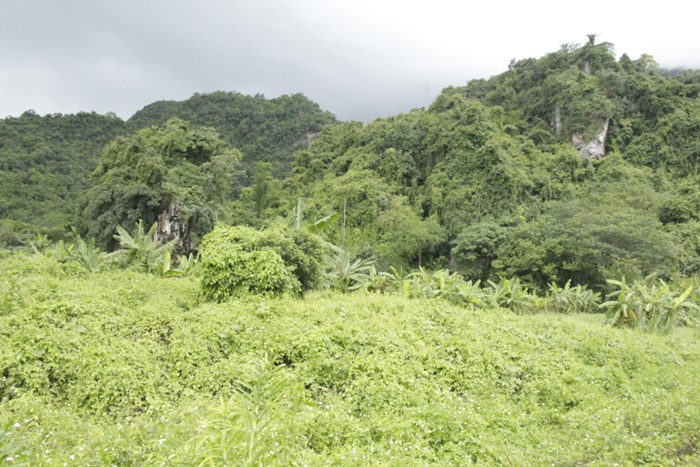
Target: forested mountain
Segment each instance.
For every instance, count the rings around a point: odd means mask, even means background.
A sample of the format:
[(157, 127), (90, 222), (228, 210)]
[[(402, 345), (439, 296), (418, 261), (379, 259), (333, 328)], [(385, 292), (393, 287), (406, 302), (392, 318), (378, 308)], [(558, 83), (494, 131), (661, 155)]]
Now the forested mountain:
[(28, 230), (39, 230), (59, 237), (69, 225), (80, 194), (90, 186), (89, 176), (95, 168), (103, 147), (118, 135), (126, 131), (126, 124), (116, 116), (104, 116), (94, 113), (79, 113), (75, 115), (63, 115), (59, 114), (40, 116), (30, 110), (17, 118), (7, 118), (0, 120), (0, 244), (18, 244)]
[(251, 179), (255, 164), (259, 162), (269, 162), (272, 167), (272, 174), (278, 178), (284, 178), (289, 174), (296, 150), (304, 148), (325, 126), (338, 123), (331, 113), (322, 111), (318, 105), (301, 94), (287, 95), (267, 100), (263, 95), (250, 96), (229, 92), (214, 92), (203, 94), (197, 94), (185, 101), (159, 101), (145, 107), (126, 122), (128, 127), (132, 132), (147, 126), (163, 124), (171, 118), (179, 118), (197, 125), (214, 128), (227, 143), (241, 151), (243, 155), (242, 166), (244, 173), (244, 186)]
[[(3, 193), (0, 211), (3, 221), (2, 244), (18, 243), (21, 229), (40, 226), (57, 237), (70, 225), (81, 224), (81, 232), (110, 243), (110, 232), (121, 222), (132, 228), (138, 218), (150, 222), (168, 213), (177, 224), (196, 212), (208, 220), (194, 238), (204, 235), (215, 219), (259, 227), (282, 221), (294, 211), (297, 225), (336, 214), (337, 221), (324, 231), (325, 239), (361, 258), (375, 258), (381, 268), (450, 267), (475, 280), (517, 275), (538, 288), (555, 281), (602, 285), (610, 277), (638, 278), (654, 272), (663, 277), (700, 271), (700, 99), (700, 71), (663, 72), (650, 56), (617, 58), (610, 43), (596, 44), (592, 35), (584, 46), (566, 45), (542, 58), (513, 61), (503, 74), (445, 89), (430, 107), (364, 124), (357, 122), (341, 124), (301, 94), (272, 99), (224, 92), (197, 94), (184, 102), (154, 102), (124, 122), (113, 116), (90, 114), (39, 117), (31, 113), (0, 121), (0, 172)], [(186, 172), (206, 180), (210, 163), (230, 149), (242, 152), (231, 168), (240, 173), (229, 192), (216, 198), (217, 208), (206, 205), (207, 196), (187, 188)], [(175, 127), (186, 129), (171, 143), (155, 134), (170, 135)], [(113, 164), (121, 158), (137, 165), (125, 172)], [(101, 156), (103, 170), (88, 179)], [(161, 129), (149, 136), (139, 130), (155, 126)], [(220, 148), (203, 158), (201, 148)], [(116, 183), (110, 174), (119, 172), (123, 182)], [(81, 196), (81, 218), (76, 217)]]
[(655, 272), (663, 276), (697, 270), (700, 196), (697, 175), (700, 164), (700, 129), (699, 72), (688, 71), (675, 75), (661, 74), (652, 58), (645, 55), (634, 61), (625, 55), (616, 60), (611, 43), (595, 44), (593, 35), (585, 46), (568, 45), (544, 57), (513, 62), (504, 74), (444, 90), (428, 109), (421, 109), (368, 124), (351, 123), (327, 129), (311, 148), (299, 152), (292, 177), (285, 183), (287, 194), (306, 197), (307, 214), (321, 216), (333, 211), (345, 214), (346, 223), (334, 225), (330, 239), (362, 256), (375, 255), (383, 265), (414, 267), (421, 264), (455, 267), (468, 277), (486, 279), (501, 275), (521, 277), (541, 288), (552, 280), (601, 285), (610, 277), (636, 278)]
[(157, 102), (147, 106), (125, 122), (113, 114), (105, 116), (94, 113), (80, 113), (76, 115), (54, 115), (38, 116), (31, 110), (16, 118), (0, 119), (0, 245), (18, 245), (31, 234), (39, 231), (58, 239), (70, 226), (75, 226), (79, 198), (96, 182), (89, 177), (97, 166), (104, 147), (118, 136), (133, 134), (145, 127), (164, 124), (171, 118), (185, 119), (197, 126), (213, 127), (227, 144), (242, 151), (243, 157), (237, 169), (242, 171), (235, 180), (238, 186), (248, 184), (255, 163), (268, 160), (270, 171), (280, 178), (288, 174), (296, 150), (304, 147), (327, 125), (337, 123), (334, 117), (300, 94), (267, 99), (260, 95), (248, 96), (236, 93), (217, 92), (209, 94), (198, 94), (183, 102)]

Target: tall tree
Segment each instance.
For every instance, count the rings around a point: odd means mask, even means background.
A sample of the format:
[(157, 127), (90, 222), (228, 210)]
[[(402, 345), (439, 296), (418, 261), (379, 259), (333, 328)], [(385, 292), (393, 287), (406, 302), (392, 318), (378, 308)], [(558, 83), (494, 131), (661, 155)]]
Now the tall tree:
[(115, 247), (113, 236), (117, 224), (131, 230), (140, 219), (148, 225), (158, 222), (157, 239), (165, 242), (176, 240), (176, 251), (190, 251), (196, 247), (199, 238), (213, 228), (218, 211), (226, 200), (230, 198), (237, 167), (241, 157), (240, 152), (231, 148), (221, 140), (215, 130), (206, 127), (196, 128), (180, 119), (171, 119), (164, 126), (145, 128), (130, 136), (117, 138), (105, 148), (94, 175), (95, 185), (87, 193), (82, 203), (81, 228), (86, 235), (94, 237), (106, 247)]

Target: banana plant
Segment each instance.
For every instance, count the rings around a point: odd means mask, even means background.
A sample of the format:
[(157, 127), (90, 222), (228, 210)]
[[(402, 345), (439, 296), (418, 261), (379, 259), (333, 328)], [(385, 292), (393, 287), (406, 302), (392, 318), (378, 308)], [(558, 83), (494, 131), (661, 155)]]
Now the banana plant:
[(639, 304), (635, 297), (636, 293), (634, 289), (628, 286), (624, 277), (619, 281), (610, 279), (606, 281), (611, 285), (617, 286), (618, 289), (608, 294), (606, 298), (614, 298), (614, 300), (608, 300), (600, 305), (601, 308), (608, 308), (608, 322), (614, 326), (620, 326), (624, 325), (631, 326), (638, 324), (640, 311), (638, 308)]
[(656, 281), (649, 277), (642, 281), (637, 281), (630, 287), (623, 278), (621, 281), (611, 280), (607, 282), (619, 288), (609, 294), (606, 298), (614, 298), (600, 305), (603, 308), (608, 308), (608, 323), (614, 326), (629, 326), (665, 332), (676, 326), (690, 321), (689, 314), (699, 309), (697, 305), (688, 300), (693, 290), (692, 286), (687, 288), (683, 293), (679, 294), (662, 280)]
[(501, 278), (500, 282), (496, 283), (489, 280), (488, 282), (491, 287), (493, 292), (492, 299), (493, 304), (500, 307), (510, 309), (516, 313), (521, 314), (532, 313), (536, 311), (539, 304), (535, 296), (531, 295), (526, 288), (520, 282), (517, 278), (511, 279)]
[(75, 243), (75, 252), (74, 256), (79, 263), (89, 271), (94, 273), (103, 269), (109, 257), (97, 247), (95, 245), (95, 240), (91, 238), (90, 242), (87, 242), (79, 236)]
[(569, 279), (563, 287), (559, 288), (556, 282), (552, 282), (549, 286), (549, 290), (545, 297), (545, 308), (550, 311), (561, 313), (580, 312), (590, 313), (599, 309), (600, 298), (600, 294), (592, 291), (581, 285), (571, 287), (571, 282)]
[(370, 272), (375, 262), (373, 259), (358, 259), (353, 262), (349, 253), (343, 251), (337, 258), (329, 275), (332, 287), (344, 292), (352, 291), (362, 288), (364, 283), (370, 278)]
[(165, 275), (170, 269), (170, 254), (176, 243), (176, 239), (162, 245), (153, 239), (158, 227), (157, 221), (146, 233), (141, 219), (136, 226), (136, 230), (133, 236), (118, 224), (117, 229), (118, 234), (114, 236), (122, 248), (116, 251), (111, 254), (115, 259), (120, 260), (138, 270), (159, 275)]

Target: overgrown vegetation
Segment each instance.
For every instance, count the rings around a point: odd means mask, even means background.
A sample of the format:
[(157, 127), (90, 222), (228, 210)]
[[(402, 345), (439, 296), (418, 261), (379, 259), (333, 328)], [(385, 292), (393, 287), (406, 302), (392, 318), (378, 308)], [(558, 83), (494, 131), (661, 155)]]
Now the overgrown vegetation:
[[(334, 117), (301, 94), (268, 99), (261, 95), (248, 96), (237, 93), (216, 92), (196, 95), (184, 102), (157, 102), (149, 105), (125, 122), (113, 114), (103, 115), (84, 112), (73, 115), (56, 114), (41, 116), (30, 110), (17, 118), (0, 119), (0, 247), (15, 247), (23, 245), (36, 233), (42, 233), (57, 241), (68, 231), (67, 226), (77, 225), (80, 196), (96, 183), (89, 175), (96, 169), (104, 147), (119, 136), (127, 137), (152, 126), (163, 126), (173, 118), (191, 122), (193, 128), (212, 128), (227, 146), (239, 149), (243, 155), (239, 168), (242, 173), (231, 187), (236, 193), (251, 183), (253, 170), (258, 162), (268, 162), (275, 177), (287, 176), (296, 150), (306, 147), (325, 126), (337, 123)], [(114, 219), (114, 223), (121, 222), (130, 230), (139, 217), (129, 221)], [(110, 240), (111, 231), (108, 227), (99, 241)], [(156, 221), (141, 215), (148, 224)]]
[[(567, 45), (543, 58), (514, 61), (504, 74), (445, 90), (430, 107), (373, 122), (340, 124), (300, 94), (269, 100), (229, 93), (198, 95), (187, 101), (153, 103), (128, 122), (92, 114), (38, 117), (32, 113), (0, 122), (0, 200), (0, 264), (0, 465), (700, 465), (700, 343), (700, 239), (697, 140), (700, 114), (697, 72), (663, 74), (648, 55), (634, 61), (591, 37), (585, 46)], [(604, 129), (605, 157), (581, 150), (581, 142), (597, 138)]]
[[(193, 465), (302, 465), (413, 464), (626, 464), (691, 465), (699, 461), (695, 443), (700, 435), (700, 355), (696, 331), (687, 329), (668, 334), (632, 332), (607, 326), (601, 314), (562, 313), (515, 314), (504, 309), (466, 300), (414, 298), (363, 292), (307, 294), (303, 300), (246, 295), (219, 304), (202, 302), (197, 278), (164, 278), (129, 269), (91, 273), (76, 263), (44, 255), (16, 253), (0, 260), (4, 275), (0, 285), (0, 418), (3, 422), (0, 449), (7, 465)], [(437, 290), (448, 290), (453, 277), (431, 277)], [(481, 303), (500, 294), (481, 289)]]

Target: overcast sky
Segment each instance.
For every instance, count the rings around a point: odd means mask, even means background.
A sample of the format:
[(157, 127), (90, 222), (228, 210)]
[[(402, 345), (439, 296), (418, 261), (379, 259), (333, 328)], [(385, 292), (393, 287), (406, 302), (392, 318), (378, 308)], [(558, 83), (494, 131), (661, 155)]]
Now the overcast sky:
[(382, 0), (186, 0), (0, 0), (0, 117), (17, 116), (30, 108), (38, 113), (114, 112), (125, 120), (149, 103), (159, 100), (185, 100), (196, 92), (230, 91), (274, 97), (301, 92), (341, 119), (367, 121), (425, 106), (447, 85), (464, 85), (469, 79), (484, 78), (506, 71), (510, 60), (541, 56), (567, 43), (585, 43), (587, 34), (598, 34), (598, 42), (613, 42), (618, 56), (625, 52), (634, 60), (644, 53), (652, 55), (662, 67), (700, 68), (700, 34), (697, 29), (698, 7), (688, 0), (670, 0), (652, 4), (593, 0), (583, 2), (486, 0), (480, 2), (433, 0), (427, 2)]

